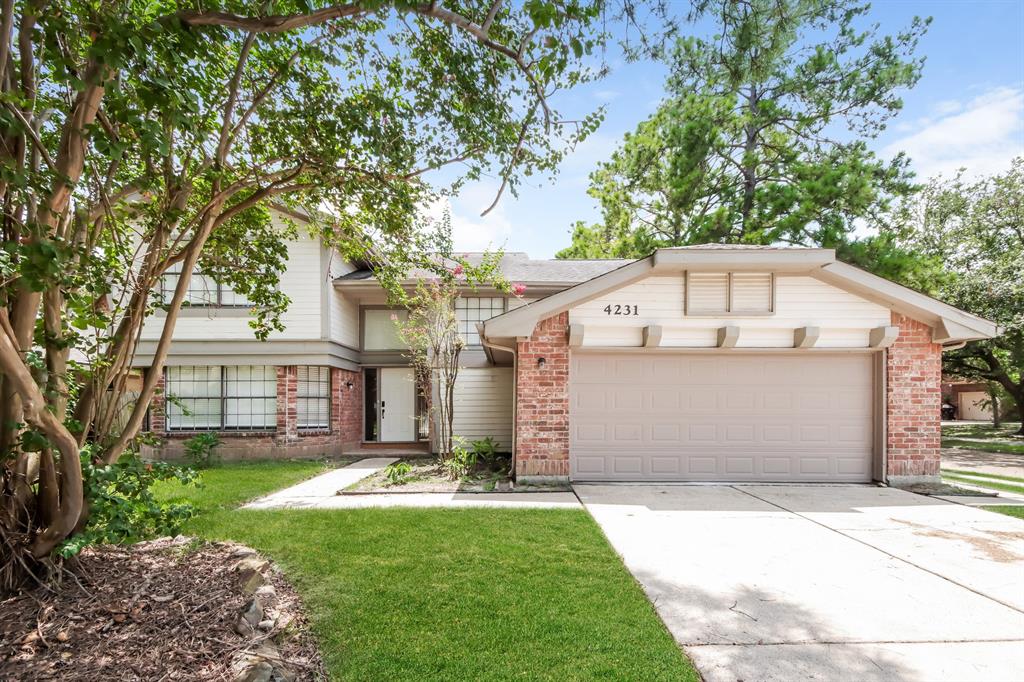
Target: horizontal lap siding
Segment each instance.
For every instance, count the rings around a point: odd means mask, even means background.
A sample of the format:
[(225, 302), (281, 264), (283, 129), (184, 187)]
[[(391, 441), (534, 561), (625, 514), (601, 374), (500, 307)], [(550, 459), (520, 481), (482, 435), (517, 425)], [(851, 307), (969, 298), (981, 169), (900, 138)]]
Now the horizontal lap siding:
[[(323, 338), (321, 304), (324, 287), (321, 272), (321, 246), (318, 240), (302, 238), (288, 243), (288, 258), (285, 271), (281, 274), (279, 287), (291, 300), (287, 310), (280, 318), (285, 330), (270, 333), (270, 339), (296, 340), (313, 340)], [(174, 339), (178, 341), (205, 340), (251, 340), (255, 338), (248, 316), (239, 315), (235, 309), (218, 316), (218, 308), (192, 308), (190, 314), (179, 316), (174, 331)], [(161, 334), (165, 317), (161, 315), (154, 315), (147, 320), (142, 333), (142, 340), (157, 340)]]
[[(714, 347), (717, 343), (717, 328), (729, 325), (738, 326), (741, 330), (738, 347), (792, 347), (794, 328), (817, 325), (822, 331), (817, 346), (824, 348), (867, 347), (870, 329), (890, 324), (890, 311), (884, 307), (811, 277), (778, 275), (776, 279), (776, 313), (769, 315), (710, 317), (684, 314), (684, 275), (675, 274), (667, 276), (652, 276), (576, 307), (570, 311), (570, 323), (585, 325), (584, 346), (633, 347), (642, 345), (642, 327), (649, 325), (661, 325), (663, 329), (661, 345), (669, 347)], [(625, 316), (608, 315), (604, 310), (607, 305), (636, 306), (640, 314)]]
[(470, 441), (491, 436), (497, 443), (501, 451), (510, 452), (512, 448), (513, 414), (512, 406), (513, 398), (512, 369), (507, 367), (493, 367), (476, 369), (462, 369), (456, 381), (454, 433)]

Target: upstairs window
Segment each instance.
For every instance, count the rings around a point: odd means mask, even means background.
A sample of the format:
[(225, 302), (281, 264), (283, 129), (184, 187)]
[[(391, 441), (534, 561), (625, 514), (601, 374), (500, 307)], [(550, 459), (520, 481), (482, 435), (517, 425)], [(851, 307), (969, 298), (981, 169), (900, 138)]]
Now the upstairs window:
[(297, 425), (300, 430), (328, 430), (330, 426), (330, 368), (319, 366), (298, 366), (297, 371)]
[(686, 277), (686, 315), (717, 315), (721, 314), (738, 315), (762, 315), (774, 313), (774, 282), (772, 273), (748, 272), (714, 273), (696, 272), (687, 272)]
[[(251, 303), (245, 295), (235, 292), (229, 285), (220, 283), (210, 276), (194, 270), (183, 302), (191, 307), (250, 307)], [(163, 301), (168, 303), (173, 296), (181, 274), (181, 264), (176, 264), (161, 278), (160, 289)]]
[(455, 310), (458, 323), (458, 331), (465, 344), (471, 346), (480, 346), (480, 339), (476, 328), (477, 323), (482, 322), (505, 312), (505, 297), (458, 297), (455, 301)]

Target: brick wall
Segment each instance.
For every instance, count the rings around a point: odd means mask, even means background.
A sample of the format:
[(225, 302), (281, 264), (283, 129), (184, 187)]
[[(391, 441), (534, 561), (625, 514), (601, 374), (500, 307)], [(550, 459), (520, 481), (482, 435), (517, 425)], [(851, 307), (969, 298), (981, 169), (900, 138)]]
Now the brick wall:
[(935, 477), (939, 474), (941, 433), (940, 422), (942, 350), (940, 344), (932, 343), (932, 329), (926, 325), (893, 312), (892, 324), (900, 327), (900, 333), (894, 344), (887, 349), (887, 473), (893, 483), (899, 483), (900, 477)]
[[(568, 312), (540, 321), (529, 340), (517, 342), (518, 356), (516, 390), (516, 476), (546, 476), (569, 477), (569, 381)], [(542, 356), (545, 360), (545, 367), (539, 367), (538, 362)]]
[(335, 434), (346, 449), (359, 445), (363, 437), (363, 384), (361, 372), (334, 368), (331, 371), (331, 389), (332, 393), (331, 412), (331, 432)]
[[(221, 432), (217, 454), (224, 460), (234, 460), (275, 458), (316, 458), (338, 456), (361, 440), (362, 396), (362, 384), (360, 373), (333, 368), (331, 372), (331, 414), (329, 431), (303, 432), (298, 429), (297, 366), (278, 366), (276, 370), (276, 423), (274, 432)], [(166, 432), (164, 381), (162, 374), (157, 384), (159, 392), (153, 399), (150, 411), (150, 431), (163, 437), (163, 444), (155, 448), (147, 446), (143, 448), (144, 456), (157, 459), (180, 459), (183, 455), (185, 441), (196, 434), (187, 432), (171, 433)], [(352, 390), (346, 387), (347, 382), (352, 382)]]
[[(149, 431), (156, 434), (163, 434), (166, 430), (166, 408), (165, 385), (165, 373), (161, 371), (157, 378), (156, 387), (149, 408)], [(146, 369), (147, 373), (153, 371), (152, 369)]]

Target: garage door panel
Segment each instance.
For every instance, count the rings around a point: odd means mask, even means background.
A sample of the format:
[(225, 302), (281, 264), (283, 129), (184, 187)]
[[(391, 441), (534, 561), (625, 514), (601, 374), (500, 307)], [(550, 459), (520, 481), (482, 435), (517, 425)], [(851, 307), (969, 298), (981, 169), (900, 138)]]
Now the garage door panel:
[[(872, 368), (869, 354), (766, 356), (631, 355), (620, 362), (614, 354), (596, 355), (582, 353), (573, 356), (570, 410), (571, 476), (581, 480), (691, 480), (866, 481), (871, 479), (872, 423)], [(849, 378), (829, 384), (823, 384), (821, 377)], [(678, 378), (675, 385), (664, 384), (666, 373)], [(597, 368), (604, 367), (610, 374), (600, 375)]]

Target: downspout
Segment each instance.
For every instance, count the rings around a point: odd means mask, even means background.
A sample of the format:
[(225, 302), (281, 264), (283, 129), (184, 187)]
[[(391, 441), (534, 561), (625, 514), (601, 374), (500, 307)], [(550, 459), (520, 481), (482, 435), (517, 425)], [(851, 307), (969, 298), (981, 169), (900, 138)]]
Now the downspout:
[[(485, 348), (507, 352), (511, 354), (513, 358), (513, 363), (512, 368), (513, 372), (512, 399), (513, 418), (512, 443), (512, 458), (510, 475), (515, 476), (516, 466), (518, 433), (517, 422), (517, 388), (518, 378), (517, 371), (518, 359), (517, 350), (515, 346), (510, 347), (492, 343), (488, 341), (484, 333), (484, 323), (477, 323), (477, 331), (482, 344)], [(493, 355), (490, 360), (493, 362)]]

